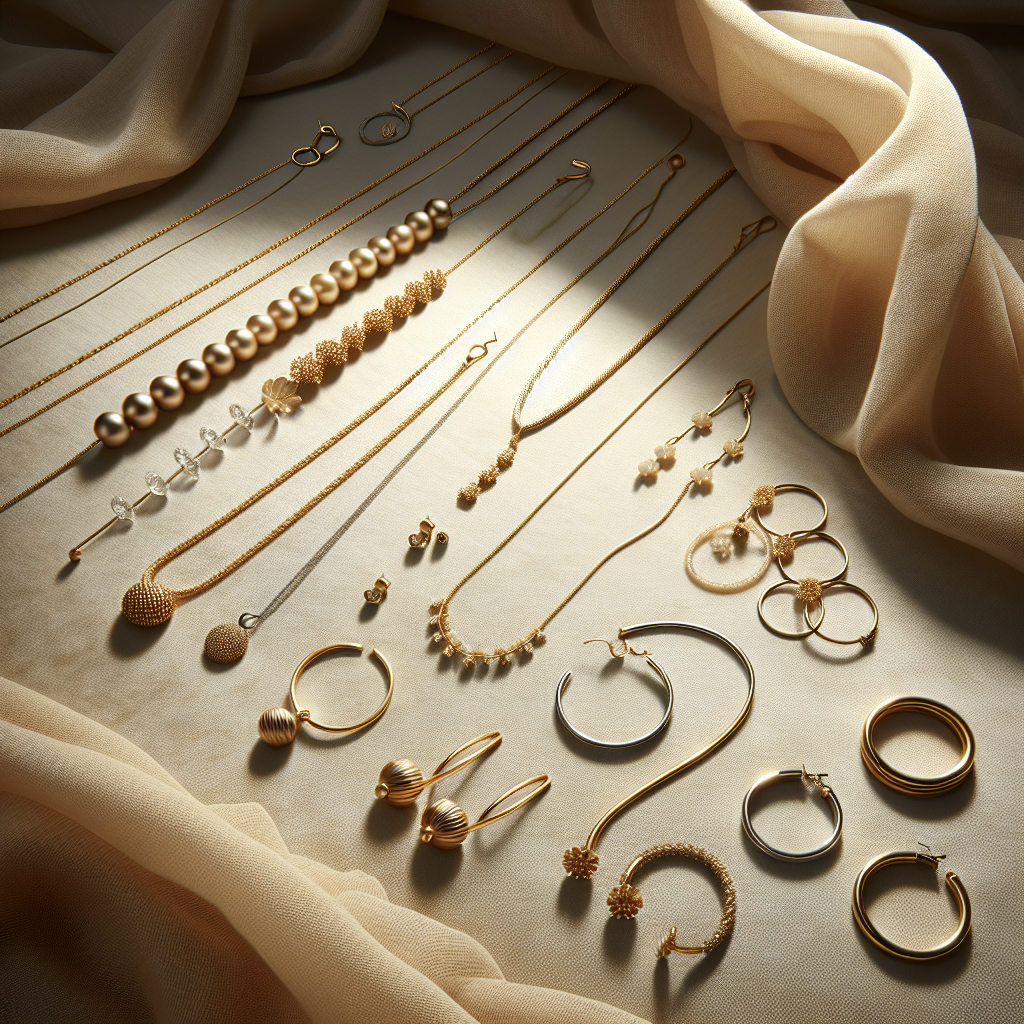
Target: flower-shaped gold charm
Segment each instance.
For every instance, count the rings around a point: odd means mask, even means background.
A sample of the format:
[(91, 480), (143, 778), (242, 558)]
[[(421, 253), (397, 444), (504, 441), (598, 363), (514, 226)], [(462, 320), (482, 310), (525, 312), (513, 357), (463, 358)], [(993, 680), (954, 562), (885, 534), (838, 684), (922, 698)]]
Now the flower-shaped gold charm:
[(773, 553), (775, 558), (781, 561), (785, 561), (790, 559), (794, 556), (796, 546), (794, 538), (790, 535), (781, 535), (775, 539), (773, 547)]
[(774, 485), (761, 485), (755, 489), (751, 497), (750, 505), (754, 508), (763, 511), (772, 507), (775, 495), (775, 489)]
[(800, 579), (795, 595), (798, 600), (806, 604), (811, 605), (817, 604), (822, 597), (823, 587), (820, 581), (812, 578)]
[(284, 377), (269, 379), (264, 383), (262, 390), (263, 401), (269, 412), (276, 416), (282, 413), (289, 414), (295, 410), (301, 403), (301, 399), (296, 393), (298, 388), (297, 384)]
[(628, 883), (623, 883), (614, 887), (609, 894), (606, 901), (611, 914), (620, 919), (632, 920), (636, 917), (638, 912), (643, 906), (643, 900), (640, 890)]
[(599, 862), (599, 856), (587, 848), (574, 847), (565, 851), (562, 863), (567, 874), (574, 878), (581, 879), (589, 879), (597, 869)]

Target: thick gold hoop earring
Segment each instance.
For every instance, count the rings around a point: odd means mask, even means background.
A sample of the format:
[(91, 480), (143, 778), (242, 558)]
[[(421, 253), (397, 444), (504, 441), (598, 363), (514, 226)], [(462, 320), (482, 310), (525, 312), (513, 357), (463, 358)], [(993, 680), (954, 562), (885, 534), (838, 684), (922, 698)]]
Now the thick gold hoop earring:
[(863, 894), (866, 884), (870, 877), (882, 868), (894, 864), (911, 863), (924, 864), (935, 870), (945, 855), (934, 855), (928, 847), (923, 848), (928, 852), (912, 851), (891, 852), (876, 857), (861, 870), (855, 882), (852, 905), (855, 921), (866, 937), (877, 947), (890, 955), (903, 959), (917, 961), (933, 960), (949, 954), (965, 941), (971, 929), (972, 914), (969, 896), (959, 877), (952, 870), (946, 873), (946, 882), (959, 907), (959, 921), (957, 929), (950, 938), (936, 946), (921, 950), (905, 947), (884, 936), (871, 922), (864, 907)]
[[(919, 697), (892, 698), (873, 710), (864, 723), (861, 736), (861, 753), (866, 766), (877, 779), (891, 789), (915, 797), (930, 797), (944, 794), (960, 786), (973, 769), (976, 747), (974, 735), (966, 721), (949, 707), (931, 698)], [(956, 765), (947, 772), (931, 777), (918, 777), (895, 769), (878, 752), (873, 741), (873, 732), (880, 721), (887, 716), (901, 712), (909, 712), (927, 715), (940, 721), (953, 731), (960, 741), (963, 749), (962, 756)]]
[[(470, 833), (498, 820), (520, 808), (550, 788), (550, 777), (545, 773), (526, 780), (509, 790), (490, 804), (482, 813), (475, 823), (471, 824), (465, 811), (451, 800), (445, 799), (438, 800), (425, 809), (421, 817), (420, 840), (441, 849), (453, 849), (462, 844)], [(536, 788), (510, 806), (493, 815), (490, 813), (508, 798), (534, 784)]]
[[(374, 792), (376, 799), (385, 801), (392, 806), (401, 807), (411, 805), (425, 788), (457, 772), (479, 758), (494, 750), (502, 741), (502, 735), (498, 730), (479, 736), (451, 752), (437, 767), (429, 778), (424, 778), (422, 770), (407, 758), (396, 759), (386, 764), (379, 774), (379, 780)], [(485, 744), (452, 766), (451, 761), (460, 754), (481, 743)]]
[(276, 707), (264, 711), (259, 718), (258, 731), (262, 740), (270, 746), (281, 747), (294, 741), (300, 725), (304, 722), (321, 731), (340, 734), (354, 733), (368, 727), (384, 715), (392, 698), (394, 687), (394, 678), (391, 666), (382, 653), (374, 647), (370, 656), (378, 660), (385, 672), (387, 679), (387, 692), (383, 702), (369, 717), (351, 725), (333, 726), (315, 721), (308, 710), (300, 709), (296, 694), (296, 688), (298, 681), (308, 666), (318, 657), (336, 650), (348, 650), (363, 651), (363, 645), (355, 643), (338, 643), (319, 648), (306, 657), (296, 668), (291, 679), (289, 691), (290, 707)]

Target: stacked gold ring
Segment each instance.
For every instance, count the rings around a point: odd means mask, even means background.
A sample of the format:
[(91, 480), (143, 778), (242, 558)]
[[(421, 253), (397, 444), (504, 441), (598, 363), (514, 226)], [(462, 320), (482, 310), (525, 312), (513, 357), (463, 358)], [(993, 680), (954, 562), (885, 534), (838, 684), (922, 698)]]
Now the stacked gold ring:
[[(931, 698), (919, 697), (900, 697), (884, 702), (874, 709), (864, 723), (861, 739), (861, 753), (866, 766), (878, 780), (893, 790), (915, 797), (931, 797), (948, 793), (962, 784), (974, 766), (976, 747), (974, 735), (965, 720), (949, 707)], [(919, 777), (897, 770), (885, 761), (874, 746), (873, 733), (876, 726), (884, 717), (901, 712), (909, 712), (927, 715), (940, 721), (955, 733), (963, 747), (962, 757), (951, 770), (933, 777)]]

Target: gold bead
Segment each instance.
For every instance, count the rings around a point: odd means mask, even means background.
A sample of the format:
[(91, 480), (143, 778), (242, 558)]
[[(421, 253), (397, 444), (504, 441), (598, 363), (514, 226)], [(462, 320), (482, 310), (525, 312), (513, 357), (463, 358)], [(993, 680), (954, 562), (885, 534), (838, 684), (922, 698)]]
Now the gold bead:
[(159, 414), (159, 407), (153, 397), (147, 393), (135, 393), (126, 397), (122, 405), (122, 412), (127, 422), (133, 427), (143, 429), (150, 427), (157, 421)]
[(414, 803), (423, 788), (424, 780), (421, 770), (409, 760), (403, 758), (390, 761), (380, 772), (378, 784), (375, 789), (375, 797), (379, 800), (385, 800), (391, 805), (397, 807), (407, 806)]
[(184, 403), (186, 395), (185, 391), (177, 377), (166, 375), (162, 375), (153, 379), (149, 386), (149, 393), (160, 408), (167, 411), (177, 409)]
[(297, 717), (289, 708), (277, 707), (263, 711), (258, 721), (258, 732), (262, 740), (270, 746), (277, 747), (282, 747), (292, 743), (297, 734), (299, 725)]
[(200, 359), (188, 359), (179, 364), (176, 371), (177, 378), (186, 392), (190, 394), (198, 394), (206, 391), (209, 387), (212, 380), (212, 375), (208, 366)]
[(360, 278), (365, 279), (371, 278), (376, 274), (378, 267), (378, 262), (376, 257), (371, 249), (364, 247), (360, 247), (352, 251), (349, 255), (349, 260), (356, 270)]
[(259, 346), (259, 342), (255, 334), (247, 328), (231, 330), (225, 337), (225, 343), (232, 352), (238, 362), (250, 361), (257, 353)]
[(394, 246), (397, 252), (404, 255), (410, 253), (414, 247), (416, 239), (411, 228), (405, 224), (389, 227), (386, 234), (387, 238)]
[(395, 261), (397, 257), (397, 249), (387, 236), (375, 236), (369, 240), (367, 246), (373, 253), (379, 265), (384, 267), (391, 266)]
[(405, 219), (405, 224), (411, 228), (417, 242), (424, 242), (429, 240), (432, 236), (434, 232), (434, 226), (430, 217), (427, 213), (420, 211), (416, 211), (409, 214)]
[(481, 489), (478, 483), (474, 482), (458, 490), (458, 497), (467, 502), (475, 501), (481, 493)]
[(379, 308), (375, 308), (366, 312), (363, 317), (363, 327), (367, 333), (387, 333), (393, 328), (393, 316), (384, 310)]
[(315, 291), (309, 286), (298, 286), (291, 289), (288, 294), (288, 299), (302, 316), (312, 316), (319, 307), (319, 300)]
[(202, 359), (209, 369), (212, 375), (218, 377), (224, 377), (231, 373), (236, 365), (236, 359), (230, 348), (225, 343), (213, 343), (206, 346), (202, 353)]
[(273, 320), (279, 331), (291, 330), (298, 322), (299, 314), (294, 304), (289, 299), (275, 299), (267, 306), (267, 314)]
[(404, 291), (404, 295), (415, 303), (428, 304), (432, 298), (432, 293), (429, 285), (421, 281), (410, 281), (405, 286)]
[(96, 436), (106, 448), (118, 448), (129, 440), (131, 433), (131, 428), (122, 414), (113, 412), (106, 412), (96, 418), (93, 429)]
[(317, 358), (324, 367), (343, 365), (347, 360), (348, 350), (346, 345), (335, 340), (325, 339), (317, 344), (315, 352)]
[(227, 623), (214, 626), (207, 635), (204, 645), (204, 652), (210, 660), (220, 663), (228, 663), (238, 660), (244, 656), (247, 650), (249, 640), (248, 633), (241, 627), (234, 623)]
[(674, 153), (667, 160), (668, 167), (674, 170), (678, 170), (685, 166), (686, 161), (682, 154)]
[(422, 276), (424, 282), (430, 290), (431, 296), (433, 292), (442, 292), (446, 289), (447, 280), (446, 275), (440, 269), (426, 270)]
[(450, 225), (452, 218), (452, 212), (449, 204), (445, 199), (436, 198), (429, 201), (425, 206), (424, 211), (431, 219), (433, 226), (436, 230), (442, 230), (446, 228)]
[(250, 317), (246, 323), (246, 329), (252, 332), (260, 345), (270, 345), (277, 339), (278, 328), (273, 318), (265, 314), (258, 314)]
[(464, 842), (469, 833), (469, 822), (465, 811), (451, 800), (442, 799), (430, 805), (421, 815), (420, 840), (441, 849), (454, 849)]
[(328, 270), (338, 283), (340, 289), (346, 291), (352, 290), (359, 282), (359, 274), (357, 270), (350, 260), (344, 259), (333, 262)]
[(310, 353), (294, 359), (290, 365), (289, 377), (297, 384), (314, 384), (318, 385), (323, 382), (324, 370), (323, 362), (314, 354)]
[(316, 294), (321, 305), (327, 305), (335, 303), (340, 295), (341, 288), (334, 277), (329, 274), (320, 273), (312, 276), (310, 280), (310, 286)]
[(361, 351), (366, 337), (366, 331), (362, 326), (355, 324), (347, 326), (343, 329), (341, 341), (350, 350)]
[(406, 296), (390, 295), (384, 300), (383, 307), (386, 312), (390, 313), (393, 319), (406, 318), (415, 310), (416, 302)]
[(125, 593), (122, 600), (122, 614), (134, 625), (148, 627), (159, 625), (170, 620), (176, 608), (176, 598), (173, 592), (161, 584), (154, 581), (142, 580), (129, 588)]

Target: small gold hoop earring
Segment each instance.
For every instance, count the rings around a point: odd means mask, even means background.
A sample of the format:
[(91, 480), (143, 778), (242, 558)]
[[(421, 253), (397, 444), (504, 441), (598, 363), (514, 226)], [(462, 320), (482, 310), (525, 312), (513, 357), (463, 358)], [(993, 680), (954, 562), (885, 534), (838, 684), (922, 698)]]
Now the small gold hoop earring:
[[(864, 723), (861, 738), (861, 753), (866, 766), (878, 780), (893, 790), (915, 797), (928, 797), (942, 795), (960, 786), (973, 769), (976, 749), (975, 739), (972, 731), (964, 719), (952, 709), (936, 700), (923, 697), (900, 697), (884, 702), (874, 709)], [(941, 722), (953, 731), (961, 742), (963, 753), (957, 764), (947, 772), (931, 777), (919, 777), (895, 769), (878, 752), (873, 741), (873, 733), (879, 722), (887, 716), (902, 712), (924, 714)]]
[(903, 959), (917, 961), (933, 960), (951, 953), (965, 941), (971, 929), (972, 912), (969, 896), (959, 877), (952, 870), (945, 873), (946, 882), (958, 905), (960, 917), (957, 929), (951, 937), (938, 945), (921, 950), (905, 947), (884, 936), (870, 921), (864, 903), (863, 895), (866, 884), (872, 875), (884, 867), (895, 864), (913, 863), (922, 864), (937, 869), (940, 860), (945, 859), (945, 855), (934, 855), (925, 844), (919, 844), (928, 852), (912, 851), (892, 852), (878, 856), (868, 863), (859, 874), (854, 885), (852, 907), (855, 921), (863, 933), (876, 947), (893, 956)]
[(299, 679), (310, 664), (320, 656), (336, 650), (348, 650), (363, 651), (363, 645), (355, 643), (338, 643), (319, 648), (306, 657), (297, 667), (292, 676), (289, 689), (290, 707), (275, 707), (262, 712), (258, 722), (258, 731), (262, 740), (270, 746), (283, 747), (294, 741), (300, 725), (304, 722), (321, 731), (339, 734), (349, 734), (362, 730), (375, 722), (384, 715), (392, 698), (394, 687), (394, 678), (391, 666), (382, 653), (374, 647), (369, 656), (376, 659), (384, 669), (387, 680), (387, 692), (383, 702), (370, 716), (352, 725), (332, 726), (315, 721), (308, 710), (300, 709), (297, 700), (296, 689)]
[(375, 582), (372, 588), (364, 591), (364, 599), (366, 603), (373, 604), (380, 604), (386, 596), (391, 583), (386, 577), (380, 575)]
[(709, 868), (719, 881), (723, 891), (724, 909), (718, 926), (711, 936), (699, 946), (683, 947), (676, 944), (677, 929), (673, 926), (656, 949), (657, 958), (664, 958), (675, 952), (686, 954), (710, 953), (733, 931), (736, 912), (736, 889), (728, 871), (717, 857), (703, 849), (686, 843), (661, 844), (644, 851), (631, 861), (622, 875), (619, 884), (612, 889), (606, 901), (610, 913), (617, 918), (632, 920), (644, 905), (641, 893), (632, 883), (635, 874), (643, 866), (659, 858), (670, 856), (682, 856), (695, 860)]
[(435, 525), (428, 517), (420, 522), (420, 528), (418, 532), (409, 536), (408, 540), (410, 547), (417, 548), (423, 548), (428, 545), (433, 535)]
[[(805, 621), (814, 633), (827, 642), (839, 645), (860, 644), (863, 648), (872, 643), (877, 637), (879, 622), (879, 610), (872, 597), (862, 588), (848, 581), (840, 580), (828, 583), (821, 583), (815, 580), (800, 580), (796, 596), (807, 602), (804, 612)], [(821, 632), (820, 627), (824, 618), (824, 592), (840, 588), (852, 591), (860, 595), (869, 605), (873, 614), (872, 626), (863, 634), (851, 639), (840, 639), (829, 636)], [(814, 594), (817, 593), (817, 600), (821, 602), (822, 614), (815, 625), (811, 623), (809, 613), (810, 604), (815, 603)], [(815, 587), (820, 588), (816, 592)]]
[[(413, 803), (424, 789), (468, 766), (472, 762), (494, 750), (503, 741), (500, 731), (493, 731), (477, 737), (453, 751), (439, 764), (430, 777), (425, 779), (421, 770), (411, 760), (404, 758), (394, 760), (385, 765), (379, 775), (379, 780), (374, 792), (377, 800), (384, 800), (393, 807), (404, 807)], [(452, 766), (451, 760), (478, 744), (485, 744)]]
[[(426, 808), (421, 816), (420, 840), (441, 849), (453, 849), (462, 844), (470, 833), (502, 818), (520, 808), (550, 788), (550, 777), (545, 773), (526, 780), (509, 790), (490, 804), (483, 812), (474, 824), (470, 824), (465, 811), (451, 800), (445, 799), (438, 800)], [(513, 804), (492, 816), (491, 812), (510, 797), (533, 784), (537, 787)]]
[[(773, 485), (763, 485), (756, 488), (752, 495), (749, 509), (765, 531), (773, 537), (790, 539), (820, 530), (824, 527), (828, 514), (828, 507), (824, 497), (812, 488), (801, 484), (784, 483)], [(761, 515), (773, 509), (775, 497), (780, 493), (799, 492), (810, 495), (822, 505), (822, 515), (816, 524), (806, 529), (790, 531), (784, 534), (775, 532), (763, 523)]]

